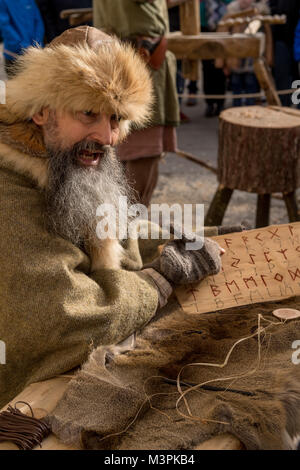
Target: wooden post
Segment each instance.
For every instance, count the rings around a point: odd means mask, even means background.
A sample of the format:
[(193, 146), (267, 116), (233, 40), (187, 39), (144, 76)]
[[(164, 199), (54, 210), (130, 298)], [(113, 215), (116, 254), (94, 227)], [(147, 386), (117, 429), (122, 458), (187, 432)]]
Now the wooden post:
[(281, 102), (277, 93), (273, 78), (269, 70), (265, 60), (262, 56), (254, 61), (254, 70), (259, 83), (261, 88), (265, 91), (267, 102), (270, 106), (271, 105), (281, 106)]
[[(180, 25), (182, 34), (187, 36), (192, 35), (197, 35), (201, 32), (200, 9), (199, 0), (187, 0), (185, 4), (180, 5)], [(182, 72), (184, 77), (191, 80), (198, 80), (199, 77), (198, 72), (198, 60), (183, 60), (182, 67)]]
[(299, 222), (300, 218), (299, 212), (297, 204), (296, 195), (294, 191), (293, 192), (287, 193), (283, 193), (283, 198), (285, 202), (290, 222)]
[(257, 201), (256, 223), (256, 228), (260, 228), (265, 227), (269, 225), (270, 208), (271, 200), (271, 194), (258, 194)]
[(233, 192), (233, 189), (219, 185), (219, 186), (211, 203), (208, 211), (206, 215), (204, 225), (207, 226), (218, 226), (222, 225), (222, 222)]

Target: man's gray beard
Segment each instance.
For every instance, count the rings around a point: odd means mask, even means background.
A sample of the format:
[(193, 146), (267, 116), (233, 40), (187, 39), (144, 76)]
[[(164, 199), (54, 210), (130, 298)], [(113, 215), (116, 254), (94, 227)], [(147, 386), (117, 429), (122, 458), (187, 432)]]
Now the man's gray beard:
[[(118, 224), (119, 198), (125, 196), (129, 205), (134, 202), (133, 192), (127, 182), (123, 167), (117, 159), (113, 149), (109, 146), (101, 146), (91, 143), (78, 144), (68, 151), (60, 151), (48, 149), (49, 155), (49, 179), (46, 194), (46, 208), (48, 228), (77, 246), (86, 241), (96, 240), (96, 211), (98, 206), (102, 204), (110, 204), (114, 206), (117, 217), (116, 221), (113, 212), (110, 216), (114, 219), (110, 222)], [(76, 157), (80, 149), (98, 149), (101, 148), (104, 152), (98, 167), (86, 168), (81, 167), (76, 164)], [(109, 214), (105, 219), (109, 222)]]

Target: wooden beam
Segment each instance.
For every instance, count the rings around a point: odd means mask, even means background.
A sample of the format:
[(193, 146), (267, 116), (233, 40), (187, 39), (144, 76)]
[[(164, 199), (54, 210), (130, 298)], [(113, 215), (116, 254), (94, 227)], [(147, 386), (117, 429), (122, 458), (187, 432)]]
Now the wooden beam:
[(93, 13), (93, 9), (91, 8), (79, 8), (75, 9), (70, 9), (62, 10), (60, 14), (60, 18), (62, 19), (66, 19), (73, 15), (91, 14)]
[[(201, 32), (200, 9), (200, 5), (199, 0), (189, 0), (180, 6), (180, 28), (183, 35), (190, 36), (197, 35)], [(184, 60), (182, 64), (182, 73), (185, 78), (196, 81), (199, 77), (198, 69), (199, 67), (199, 60)]]
[(264, 58), (263, 57), (255, 59), (254, 64), (254, 70), (258, 81), (260, 85), (261, 89), (263, 89), (266, 95), (267, 103), (270, 105), (281, 106), (281, 102), (277, 92), (274, 80)]
[(196, 35), (200, 33), (200, 8), (198, 0), (189, 0), (180, 6), (180, 28), (183, 35)]
[(174, 7), (178, 6), (190, 0), (167, 0), (167, 5), (169, 10), (170, 9)]
[(188, 36), (177, 33), (170, 33), (167, 36), (169, 50), (174, 53), (177, 59), (205, 60), (221, 58), (245, 58), (250, 57), (256, 59), (260, 58), (263, 51), (264, 35), (259, 33), (254, 36), (249, 36), (245, 34), (240, 34), (232, 35), (228, 33), (202, 33), (198, 35)]

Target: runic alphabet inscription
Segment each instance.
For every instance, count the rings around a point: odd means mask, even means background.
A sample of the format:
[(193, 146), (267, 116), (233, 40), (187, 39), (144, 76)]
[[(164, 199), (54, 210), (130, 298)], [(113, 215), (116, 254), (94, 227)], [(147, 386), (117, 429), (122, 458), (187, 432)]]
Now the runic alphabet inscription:
[(191, 314), (210, 312), (238, 306), (283, 299), (300, 294), (300, 223), (294, 223), (280, 226), (270, 226), (265, 228), (220, 236), (213, 238), (227, 251), (222, 257), (222, 270), (218, 275), (210, 276), (198, 284), (176, 288), (176, 295), (185, 312)]

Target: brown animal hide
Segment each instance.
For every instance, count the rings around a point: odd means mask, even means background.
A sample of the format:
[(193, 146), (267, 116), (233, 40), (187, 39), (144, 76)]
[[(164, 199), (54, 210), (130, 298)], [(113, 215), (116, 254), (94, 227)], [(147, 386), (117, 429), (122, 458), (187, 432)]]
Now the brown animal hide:
[[(96, 349), (82, 369), (72, 381), (50, 419), (53, 431), (66, 442), (81, 443), (85, 448), (94, 449), (147, 450), (170, 449), (190, 449), (213, 436), (225, 433), (231, 433), (240, 439), (247, 449), (288, 449), (293, 437), (300, 433), (300, 366), (292, 363), (293, 342), (300, 339), (300, 319), (281, 323), (272, 314), (273, 309), (281, 307), (300, 308), (300, 297), (280, 302), (239, 307), (216, 313), (196, 315), (185, 315), (174, 298), (159, 316), (138, 335), (135, 349), (117, 355), (113, 347)], [(236, 345), (227, 364), (224, 368), (199, 365), (186, 366), (192, 363), (222, 364), (231, 348), (238, 340), (248, 336), (252, 337)], [(180, 378), (182, 393), (195, 384), (207, 384), (188, 392), (181, 400), (176, 380), (181, 370)], [(258, 326), (258, 314), (262, 314), (260, 338), (256, 333)], [(259, 344), (261, 357), (258, 362)]]

